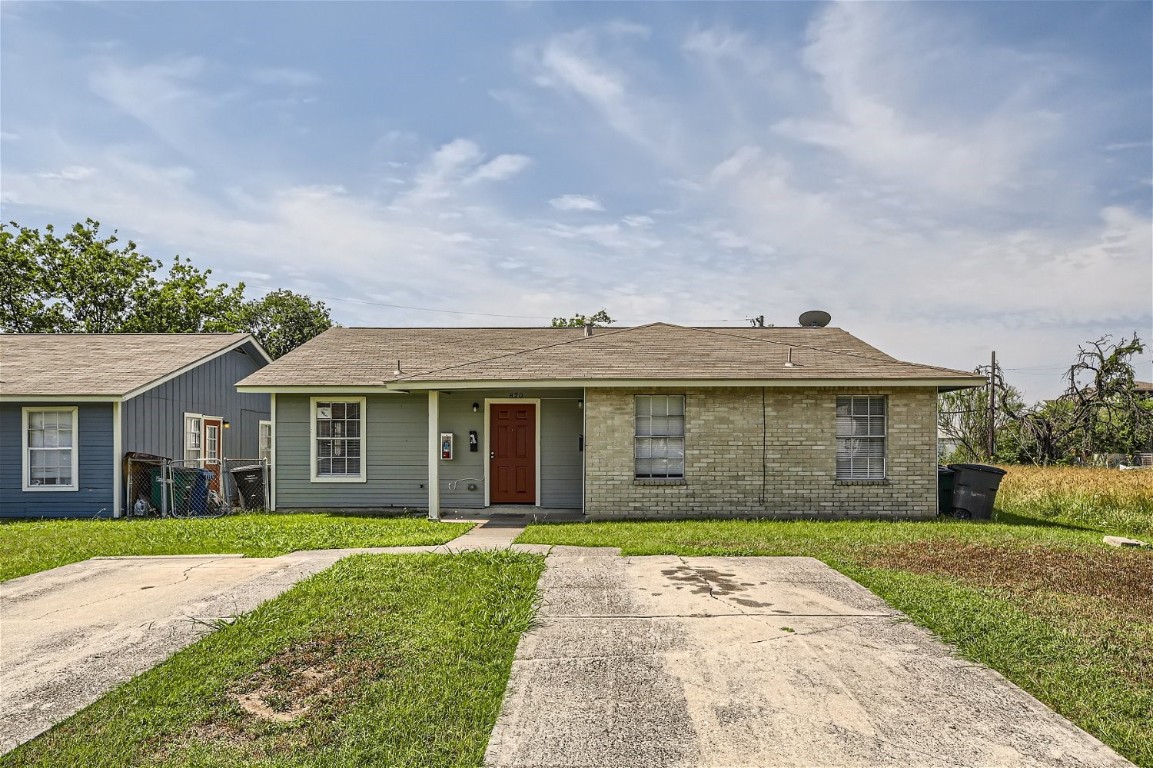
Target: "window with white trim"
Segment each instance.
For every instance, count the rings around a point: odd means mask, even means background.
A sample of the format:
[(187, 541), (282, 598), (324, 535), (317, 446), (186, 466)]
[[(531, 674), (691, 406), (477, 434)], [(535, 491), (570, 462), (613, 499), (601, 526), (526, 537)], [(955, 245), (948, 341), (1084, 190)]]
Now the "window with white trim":
[(185, 440), (184, 461), (199, 463), (203, 457), (203, 445), (202, 441), (203, 429), (203, 416), (185, 413)]
[(272, 421), (263, 420), (258, 422), (258, 457), (262, 462), (271, 463), (272, 453)]
[(78, 486), (78, 455), (76, 445), (77, 407), (55, 408), (23, 408), (23, 466), (24, 488), (32, 490), (76, 490)]
[(361, 398), (345, 400), (313, 400), (314, 462), (314, 477), (324, 479), (364, 479), (364, 464), (362, 446), (365, 399)]
[(684, 478), (685, 422), (685, 395), (637, 395), (635, 399), (635, 442), (634, 449), (636, 478)]
[(838, 396), (836, 400), (836, 479), (841, 480), (882, 480), (886, 478), (887, 397), (883, 396)]

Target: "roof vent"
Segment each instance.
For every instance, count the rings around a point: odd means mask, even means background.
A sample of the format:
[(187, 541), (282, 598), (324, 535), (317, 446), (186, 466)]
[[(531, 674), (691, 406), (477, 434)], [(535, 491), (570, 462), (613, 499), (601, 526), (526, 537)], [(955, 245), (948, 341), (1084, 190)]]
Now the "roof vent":
[(798, 322), (801, 327), (824, 327), (828, 325), (831, 320), (831, 315), (825, 311), (817, 310), (803, 312), (799, 317)]

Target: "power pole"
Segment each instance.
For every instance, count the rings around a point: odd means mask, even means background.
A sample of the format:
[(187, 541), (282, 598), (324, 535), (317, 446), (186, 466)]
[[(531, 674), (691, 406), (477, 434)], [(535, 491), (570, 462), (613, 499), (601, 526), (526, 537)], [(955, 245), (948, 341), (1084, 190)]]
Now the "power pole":
[(991, 358), (988, 391), (988, 414), (987, 437), (987, 452), (989, 460), (992, 461), (995, 451), (995, 426), (996, 406), (995, 402), (996, 392), (996, 375), (997, 367), (995, 350), (991, 352)]

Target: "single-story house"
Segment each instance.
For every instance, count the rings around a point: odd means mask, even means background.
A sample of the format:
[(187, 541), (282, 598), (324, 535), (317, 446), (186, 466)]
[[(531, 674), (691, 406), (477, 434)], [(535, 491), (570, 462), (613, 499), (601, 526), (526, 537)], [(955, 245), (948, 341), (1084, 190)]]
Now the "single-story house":
[(332, 328), (241, 382), (239, 391), (273, 396), (273, 504), (276, 509), (428, 508), (429, 514), (514, 505), (531, 508), (581, 510), (588, 519), (749, 516), (926, 518), (936, 514), (936, 393), (985, 383), (972, 373), (899, 361), (839, 329), (811, 327), (697, 328), (657, 323), (624, 328)]
[(234, 384), (270, 363), (270, 358), (249, 334), (0, 334), (0, 517), (118, 517), (126, 510), (123, 475), (125, 454), (136, 452), (218, 467), (225, 457), (259, 458), (261, 433), (271, 439), (269, 395), (237, 392)]

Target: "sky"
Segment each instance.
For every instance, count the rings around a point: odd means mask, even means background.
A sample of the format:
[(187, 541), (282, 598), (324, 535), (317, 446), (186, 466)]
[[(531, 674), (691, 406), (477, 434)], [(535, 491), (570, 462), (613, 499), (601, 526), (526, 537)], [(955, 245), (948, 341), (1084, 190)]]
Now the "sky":
[[(803, 310), (826, 309), (833, 323), (900, 359), (969, 370), (996, 352), (1008, 380), (1034, 399), (1056, 395), (1081, 343), (1106, 335), (1153, 337), (1153, 2), (656, 3), (4, 2), (0, 6), (0, 203), (3, 221), (62, 229), (91, 216), (166, 264), (178, 253), (226, 283), (245, 282), (250, 297), (283, 287), (323, 300), (344, 326), (546, 326), (552, 317), (605, 310), (622, 326), (661, 321), (689, 325), (795, 324)], [(1153, 380), (1150, 353), (1138, 363), (1138, 378)]]

